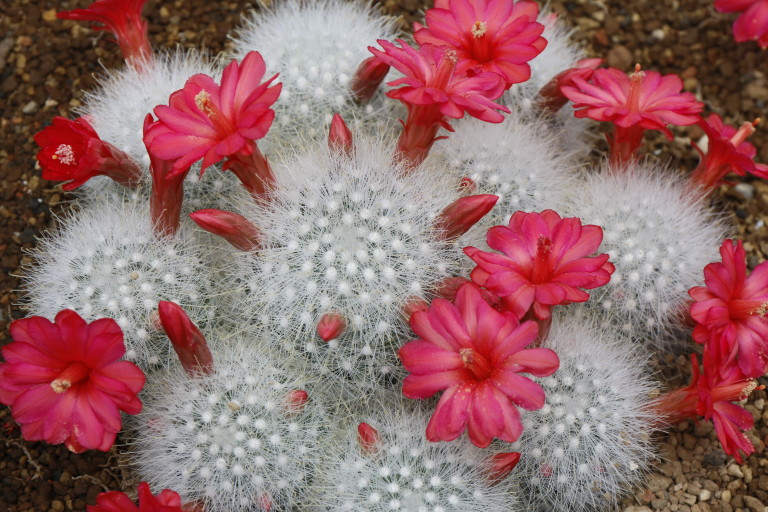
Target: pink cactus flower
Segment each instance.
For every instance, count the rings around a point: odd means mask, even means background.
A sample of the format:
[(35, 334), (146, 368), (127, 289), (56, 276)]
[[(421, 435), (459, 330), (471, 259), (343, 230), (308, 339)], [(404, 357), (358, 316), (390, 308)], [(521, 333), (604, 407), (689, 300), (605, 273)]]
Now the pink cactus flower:
[(553, 351), (543, 348), (523, 349), (535, 340), (539, 329), (535, 322), (520, 323), (513, 315), (496, 311), (484, 301), (480, 289), (470, 282), (458, 291), (454, 304), (444, 299), (435, 299), (428, 310), (414, 312), (409, 323), (419, 338), (404, 345), (399, 352), (399, 356), (409, 374), (403, 382), (403, 395), (409, 398), (424, 399), (444, 390), (436, 409), (426, 428), (426, 438), (433, 442), (454, 440), (467, 429), (471, 443), (486, 448), (495, 437), (513, 443), (523, 431), (516, 405), (532, 411), (544, 405), (544, 392), (540, 385), (518, 374), (524, 372), (540, 377), (551, 375), (559, 366), (559, 359)]
[(532, 72), (528, 63), (545, 49), (547, 42), (541, 35), (545, 27), (536, 21), (539, 11), (537, 4), (531, 1), (493, 0), (436, 0), (435, 7), (426, 11), (426, 26), (415, 31), (414, 36), (419, 45), (432, 44), (439, 46), (448, 46), (454, 49), (460, 62), (457, 66), (457, 72), (472, 75), (481, 72), (494, 72), (504, 77), (506, 88), (529, 79)]
[(761, 48), (765, 49), (768, 48), (768, 0), (715, 0), (714, 7), (721, 12), (741, 12), (733, 26), (734, 37), (736, 42), (744, 42), (752, 40), (757, 41)]
[(717, 435), (725, 452), (741, 463), (742, 459), (740, 451), (747, 456), (756, 451), (744, 432), (751, 429), (754, 423), (752, 415), (746, 410), (732, 402), (744, 400), (755, 390), (764, 388), (758, 387), (755, 380), (744, 375), (737, 365), (727, 363), (705, 346), (704, 357), (704, 372), (701, 373), (696, 355), (692, 355), (692, 378), (689, 385), (663, 394), (654, 403), (654, 407), (666, 424), (674, 424), (687, 419), (695, 419), (700, 416), (713, 421)]
[(703, 104), (697, 101), (692, 93), (682, 92), (683, 82), (677, 75), (665, 75), (652, 71), (641, 71), (639, 63), (630, 76), (615, 68), (595, 69), (589, 81), (577, 75), (571, 78), (572, 85), (562, 87), (563, 94), (574, 103), (575, 117), (614, 122), (614, 133), (609, 138), (612, 163), (627, 162), (634, 158), (639, 147), (645, 130), (659, 130), (670, 140), (674, 137), (666, 125), (686, 126), (697, 123)]
[(134, 363), (119, 360), (125, 352), (122, 332), (114, 320), (105, 318), (88, 324), (73, 310), (64, 310), (57, 314), (53, 323), (42, 317), (33, 317), (17, 320), (10, 325), (10, 334), (15, 341), (1, 348), (5, 363), (0, 364), (0, 402), (10, 406), (13, 418), (20, 424), (23, 437), (30, 441), (43, 440), (53, 445), (63, 443), (73, 452), (81, 452), (88, 449), (108, 450), (114, 442), (116, 434), (122, 427), (120, 411), (136, 415), (143, 407), (137, 395), (144, 385), (145, 375)]
[(503, 94), (505, 85), (501, 76), (495, 73), (481, 72), (471, 77), (458, 72), (459, 60), (456, 51), (446, 46), (424, 45), (417, 50), (412, 48), (404, 40), (398, 40), (400, 48), (385, 40), (378, 40), (384, 51), (369, 46), (370, 51), (379, 59), (406, 75), (387, 84), (396, 88), (387, 92), (388, 96), (401, 101), (408, 107), (408, 117), (398, 143), (398, 151), (401, 158), (414, 168), (425, 159), (441, 127), (451, 130), (446, 118), (462, 118), (465, 113), (488, 122), (500, 123), (504, 118), (497, 110), (509, 112), (507, 108), (492, 101)]
[(125, 59), (131, 63), (140, 65), (150, 60), (152, 56), (151, 46), (148, 39), (148, 22), (140, 15), (146, 0), (97, 0), (86, 9), (80, 9), (58, 12), (56, 17), (63, 19), (94, 22), (103, 24), (104, 26), (93, 26), (94, 30), (108, 30), (114, 34)]
[(125, 493), (116, 491), (105, 492), (100, 494), (96, 497), (96, 505), (87, 505), (87, 512), (182, 512), (181, 499), (177, 492), (166, 489), (162, 491), (156, 496), (151, 493), (149, 485), (145, 482), (141, 482), (138, 486), (138, 499), (139, 503), (138, 507), (134, 503)]
[(745, 252), (741, 241), (725, 240), (720, 249), (722, 262), (710, 263), (704, 269), (706, 287), (693, 287), (689, 292), (695, 302), (691, 306), (691, 316), (697, 323), (693, 333), (694, 341), (708, 344), (708, 349), (712, 350), (727, 363), (737, 360), (741, 371), (748, 377), (760, 377), (768, 368), (768, 319), (764, 317), (768, 311), (768, 262), (761, 263), (747, 276)]
[(712, 114), (706, 119), (701, 118), (699, 125), (706, 133), (708, 140), (708, 148), (706, 154), (694, 143), (694, 146), (701, 156), (701, 160), (691, 177), (692, 181), (706, 190), (711, 190), (723, 183), (724, 178), (730, 171), (742, 176), (750, 173), (762, 178), (768, 178), (768, 166), (761, 164), (756, 164), (753, 160), (757, 153), (756, 148), (746, 140), (754, 131), (760, 119), (750, 122), (746, 122), (738, 129), (724, 123), (718, 114)]
[(105, 175), (124, 186), (131, 187), (139, 183), (141, 176), (140, 169), (127, 154), (101, 139), (85, 117), (80, 117), (74, 121), (58, 116), (53, 119), (52, 124), (36, 134), (33, 139), (42, 149), (36, 154), (44, 179), (55, 181), (69, 181), (61, 187), (68, 191), (77, 188), (95, 176)]
[[(202, 171), (214, 164), (228, 158), (225, 167), (231, 168), (251, 192), (261, 184), (265, 190), (272, 177), (265, 159), (258, 150), (254, 141), (265, 136), (271, 126), (275, 113), (270, 107), (277, 99), (281, 90), (281, 84), (270, 86), (276, 75), (261, 83), (266, 69), (261, 54), (252, 51), (247, 54), (240, 65), (235, 60), (225, 68), (220, 86), (208, 75), (198, 74), (191, 77), (182, 89), (170, 95), (169, 106), (162, 105), (155, 107), (154, 114), (160, 119), (145, 130), (145, 143), (148, 149), (155, 157), (165, 160), (173, 160), (174, 174), (182, 174), (188, 171), (191, 165), (202, 158)], [(250, 167), (248, 176), (242, 174), (243, 166)]]
[(468, 247), (463, 250), (478, 265), (471, 273), (472, 280), (499, 296), (503, 308), (512, 312), (519, 318), (550, 319), (552, 306), (586, 301), (590, 295), (583, 289), (591, 289), (607, 284), (615, 268), (608, 260), (608, 254), (593, 256), (602, 241), (602, 228), (594, 225), (582, 225), (578, 218), (562, 218), (551, 209), (540, 213), (517, 212), (511, 217), (508, 226), (495, 226), (487, 232), (487, 242), (489, 247), (504, 254), (481, 251), (474, 247)]

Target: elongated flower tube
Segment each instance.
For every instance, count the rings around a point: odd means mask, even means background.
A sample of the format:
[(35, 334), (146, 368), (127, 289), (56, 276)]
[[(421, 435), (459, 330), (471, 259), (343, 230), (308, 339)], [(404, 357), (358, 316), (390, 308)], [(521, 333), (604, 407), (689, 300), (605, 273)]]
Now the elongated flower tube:
[(666, 125), (686, 126), (697, 123), (703, 104), (697, 101), (692, 93), (681, 91), (683, 83), (677, 75), (665, 75), (652, 71), (642, 71), (638, 63), (630, 76), (615, 68), (598, 69), (594, 71), (589, 81), (577, 75), (572, 77), (572, 84), (562, 87), (563, 94), (574, 103), (575, 116), (579, 118), (587, 117), (599, 121), (608, 121), (614, 123), (614, 133), (608, 137), (611, 164), (633, 161), (642, 142), (643, 133), (647, 130), (659, 130), (670, 140), (674, 137)]
[(66, 309), (57, 314), (54, 322), (38, 316), (17, 320), (10, 325), (10, 332), (14, 341), (1, 349), (5, 363), (0, 363), (0, 402), (11, 406), (11, 415), (20, 424), (23, 437), (29, 441), (43, 440), (53, 445), (63, 443), (72, 451), (77, 453), (90, 449), (109, 450), (122, 426), (120, 411), (135, 415), (141, 411), (142, 405), (137, 395), (145, 383), (144, 373), (134, 364), (120, 359), (125, 353), (122, 331), (113, 319), (103, 318), (88, 324), (74, 311)]
[(716, 0), (714, 4), (715, 9), (721, 12), (739, 12), (741, 13), (733, 25), (734, 38), (736, 42), (743, 42), (754, 40), (764, 49), (768, 48), (768, 2), (764, 0)]
[(146, 19), (142, 18), (141, 13), (146, 0), (97, 0), (86, 9), (79, 9), (58, 12), (56, 16), (61, 19), (96, 22), (105, 26), (93, 26), (93, 30), (107, 30), (113, 33), (126, 61), (139, 67), (150, 61), (152, 57), (152, 50), (148, 38), (148, 23)]
[(663, 394), (656, 400), (654, 407), (668, 423), (673, 424), (691, 418), (695, 419), (700, 416), (713, 421), (717, 435), (726, 453), (732, 456), (740, 463), (742, 462), (741, 452), (748, 456), (756, 450), (743, 431), (750, 430), (754, 423), (752, 415), (746, 410), (732, 402), (744, 400), (758, 387), (755, 380), (744, 375), (737, 365), (727, 363), (714, 352), (705, 348), (703, 370), (702, 374), (696, 355), (692, 354), (692, 377), (689, 385)]
[(96, 498), (96, 505), (87, 505), (87, 512), (183, 512), (181, 504), (181, 500), (177, 492), (167, 489), (163, 490), (156, 496), (151, 493), (150, 486), (145, 482), (141, 482), (138, 486), (138, 506), (123, 492), (113, 491), (101, 493)]
[(451, 130), (446, 118), (462, 118), (465, 113), (488, 122), (501, 122), (504, 118), (497, 110), (509, 112), (507, 108), (492, 101), (503, 94), (505, 83), (501, 76), (495, 73), (481, 72), (469, 77), (458, 71), (459, 59), (455, 50), (448, 47), (426, 44), (416, 50), (399, 38), (400, 48), (385, 40), (378, 40), (384, 51), (369, 46), (370, 50), (377, 58), (402, 72), (405, 76), (387, 84), (398, 88), (387, 91), (386, 95), (402, 102), (408, 107), (408, 116), (398, 142), (398, 158), (408, 163), (413, 169), (426, 158), (440, 128)]
[(179, 230), (182, 204), (184, 196), (184, 186), (185, 174), (174, 174), (173, 160), (166, 160), (157, 156), (150, 148), (154, 138), (159, 132), (159, 121), (155, 121), (151, 114), (147, 114), (144, 121), (143, 130), (144, 135), (143, 139), (150, 159), (150, 172), (152, 179), (152, 191), (150, 197), (150, 214), (154, 232), (159, 237), (173, 236)]
[(735, 362), (747, 377), (758, 378), (768, 369), (768, 320), (765, 316), (768, 311), (768, 262), (761, 263), (747, 277), (746, 254), (741, 241), (725, 240), (720, 248), (722, 262), (710, 263), (704, 269), (706, 286), (690, 288), (689, 293), (695, 302), (691, 306), (691, 316), (697, 324), (693, 332), (693, 339), (699, 343), (707, 343), (707, 349), (715, 353), (727, 363)]
[(134, 161), (125, 153), (109, 143), (102, 141), (85, 116), (73, 121), (57, 115), (52, 121), (52, 125), (40, 131), (34, 136), (34, 140), (41, 148), (37, 155), (37, 159), (43, 171), (42, 175), (44, 179), (55, 181), (69, 181), (61, 187), (65, 190), (70, 191), (82, 185), (94, 176), (103, 175), (126, 187), (135, 187), (141, 179), (141, 171)]
[(506, 88), (529, 79), (532, 70), (527, 63), (541, 53), (548, 43), (541, 35), (545, 26), (536, 21), (539, 11), (537, 4), (531, 1), (493, 0), (436, 0), (435, 7), (426, 11), (426, 26), (418, 28), (413, 36), (420, 45), (431, 44), (450, 47), (455, 50), (460, 62), (457, 66), (457, 73), (465, 73), (471, 76), (483, 72), (495, 72), (504, 78)]
[(607, 284), (615, 267), (609, 262), (607, 253), (591, 257), (599, 248), (603, 235), (601, 227), (593, 225), (583, 225), (578, 218), (562, 218), (551, 209), (540, 213), (517, 212), (511, 217), (508, 226), (495, 226), (488, 231), (487, 242), (490, 248), (503, 253), (499, 254), (482, 251), (474, 247), (468, 247), (463, 251), (478, 264), (471, 274), (472, 281), (498, 295), (501, 299), (503, 307), (513, 313), (519, 318), (534, 318), (540, 321), (550, 319), (552, 306), (576, 302), (585, 302), (590, 296), (584, 289), (591, 289)]
[(754, 132), (759, 120), (743, 123), (738, 130), (732, 126), (724, 124), (719, 115), (713, 113), (706, 119), (702, 118), (698, 124), (705, 132), (708, 140), (706, 153), (694, 144), (701, 157), (701, 161), (690, 177), (693, 184), (701, 187), (710, 192), (724, 182), (725, 177), (730, 171), (742, 176), (750, 173), (764, 179), (768, 178), (768, 165), (756, 164), (753, 159), (757, 153), (756, 148), (745, 140)]
[(280, 94), (281, 84), (270, 86), (277, 74), (262, 83), (265, 70), (264, 62), (259, 52), (249, 52), (239, 65), (235, 60), (224, 69), (220, 86), (209, 75), (199, 74), (192, 76), (182, 89), (171, 95), (168, 106), (160, 105), (153, 110), (159, 121), (144, 135), (148, 150), (158, 158), (174, 161), (172, 174), (185, 175), (192, 164), (203, 158), (201, 173), (212, 164), (225, 160), (224, 167), (235, 173), (247, 189), (255, 196), (264, 196), (273, 179), (268, 163), (257, 147), (254, 141), (263, 137), (268, 131), (274, 118), (274, 111), (270, 108)]
[(543, 348), (523, 349), (535, 340), (539, 330), (535, 322), (520, 323), (512, 314), (498, 312), (484, 301), (480, 289), (470, 282), (458, 291), (454, 304), (444, 299), (434, 299), (428, 311), (414, 312), (409, 323), (419, 338), (404, 345), (398, 354), (406, 370), (410, 372), (403, 382), (403, 395), (409, 398), (428, 398), (440, 391), (444, 391), (426, 429), (426, 436), (429, 441), (453, 441), (467, 429), (471, 443), (486, 448), (495, 437), (511, 443), (518, 439), (523, 429), (516, 405), (532, 411), (544, 405), (544, 393), (540, 385), (518, 374), (524, 372), (540, 377), (551, 375), (559, 366), (558, 356), (551, 350)]

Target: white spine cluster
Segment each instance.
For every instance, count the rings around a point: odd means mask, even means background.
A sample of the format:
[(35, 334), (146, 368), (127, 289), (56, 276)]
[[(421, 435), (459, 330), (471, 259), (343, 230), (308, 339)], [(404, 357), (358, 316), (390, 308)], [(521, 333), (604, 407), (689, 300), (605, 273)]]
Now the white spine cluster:
[(387, 511), (416, 512), (512, 512), (517, 510), (515, 496), (509, 493), (507, 486), (493, 486), (488, 483), (487, 461), (495, 452), (476, 448), (465, 438), (448, 443), (429, 443), (424, 434), (429, 415), (400, 401), (383, 407), (365, 422), (378, 431), (380, 440), (374, 453), (364, 453), (357, 440), (357, 423), (348, 425), (346, 437), (341, 439), (338, 446), (328, 449), (318, 469), (310, 506), (312, 512), (383, 512)]
[(591, 175), (575, 189), (565, 212), (569, 216), (579, 217), (583, 223), (600, 225), (605, 233), (599, 251), (608, 254), (616, 269), (607, 285), (590, 291), (590, 300), (582, 306), (588, 308), (607, 325), (635, 338), (658, 344), (665, 343), (665, 336), (683, 316), (688, 290), (701, 282), (701, 272), (706, 264), (717, 259), (719, 245), (726, 233), (723, 224), (708, 207), (702, 194), (671, 172), (650, 164), (641, 163), (625, 169), (604, 169)]
[(143, 393), (144, 410), (133, 421), (132, 457), (142, 479), (148, 481), (152, 488), (172, 489), (180, 494), (184, 502), (196, 501), (204, 504), (206, 510), (219, 512), (290, 511), (300, 504), (314, 469), (319, 440), (326, 435), (328, 418), (319, 398), (309, 390), (306, 404), (291, 403), (291, 393), (305, 389), (306, 383), (300, 375), (271, 357), (248, 346), (248, 340), (241, 340), (214, 352), (214, 370), (212, 374), (192, 378), (179, 369), (155, 378)]
[[(327, 149), (326, 143), (300, 153), (275, 166), (277, 184), (266, 207), (260, 208), (247, 201), (242, 212), (262, 231), (263, 247), (258, 253), (240, 253), (232, 275), (243, 283), (246, 290), (231, 310), (246, 317), (239, 322), (255, 323), (272, 330), (283, 348), (313, 362), (315, 373), (342, 377), (342, 383), (365, 387), (400, 367), (394, 352), (411, 335), (401, 310), (411, 296), (429, 299), (429, 290), (442, 278), (455, 275), (466, 258), (450, 243), (440, 239), (434, 224), (438, 213), (459, 196), (454, 184), (432, 168), (421, 167), (404, 177), (402, 167), (392, 163), (393, 147), (391, 141), (355, 135), (354, 158)], [(340, 313), (348, 324), (339, 338), (326, 343), (316, 333), (316, 327), (323, 314)]]
[(277, 73), (283, 89), (274, 107), (276, 115), (272, 128), (260, 145), (270, 152), (279, 151), (280, 147), (301, 140), (326, 138), (333, 115), (338, 112), (350, 126), (371, 123), (381, 126), (388, 121), (387, 109), (393, 108), (380, 92), (368, 105), (360, 106), (353, 100), (350, 83), (359, 65), (372, 55), (366, 47), (375, 46), (378, 39), (392, 40), (395, 36), (394, 20), (383, 16), (362, 2), (344, 2), (340, 0), (326, 0), (307, 2), (289, 0), (281, 2), (270, 10), (255, 12), (244, 23), (233, 39), (236, 58), (241, 58), (248, 52), (254, 50), (261, 53), (267, 66), (267, 76)]
[(539, 211), (559, 208), (575, 178), (568, 160), (561, 154), (550, 150), (557, 142), (542, 120), (527, 120), (514, 112), (498, 125), (471, 118), (455, 122), (455, 132), (447, 139), (436, 144), (433, 151), (443, 158), (454, 175), (457, 184), (462, 177), (469, 177), (476, 185), (476, 194), (493, 194), (499, 197), (497, 204), (477, 225), (484, 232), (490, 227), (502, 224), (506, 225), (514, 211)]
[(214, 77), (218, 82), (221, 70), (217, 63), (212, 62), (200, 51), (180, 50), (155, 55), (153, 62), (145, 67), (138, 68), (128, 65), (118, 70), (109, 72), (96, 90), (86, 92), (83, 105), (77, 114), (90, 116), (93, 127), (102, 139), (112, 144), (132, 157), (143, 168), (148, 169), (150, 161), (143, 142), (143, 125), (145, 117), (158, 105), (167, 105), (170, 95), (176, 91), (183, 88), (187, 80), (194, 74), (203, 73)]
[(169, 354), (169, 342), (157, 329), (153, 318), (160, 300), (169, 300), (181, 304), (196, 323), (206, 322), (214, 312), (208, 294), (209, 273), (204, 264), (205, 256), (200, 247), (190, 243), (192, 233), (184, 229), (173, 238), (158, 239), (154, 237), (147, 207), (117, 202), (103, 202), (64, 217), (61, 229), (38, 240), (38, 248), (35, 254), (36, 263), (28, 269), (25, 285), (27, 306), (31, 314), (52, 318), (62, 309), (70, 307), (89, 321), (104, 317), (114, 318), (124, 332), (127, 359), (135, 362), (145, 370), (157, 364), (166, 362)]
[(546, 394), (546, 403), (540, 410), (523, 412), (524, 433), (512, 447), (523, 455), (514, 473), (521, 486), (521, 497), (531, 511), (581, 512), (610, 510), (628, 487), (640, 483), (652, 460), (651, 436), (655, 419), (649, 408), (649, 394), (655, 385), (648, 376), (646, 360), (635, 351), (626, 349), (627, 340), (617, 337), (617, 333), (596, 327), (589, 321), (575, 315), (561, 314), (554, 319), (553, 327), (545, 346), (555, 351), (560, 359), (560, 367), (554, 375), (539, 380)]

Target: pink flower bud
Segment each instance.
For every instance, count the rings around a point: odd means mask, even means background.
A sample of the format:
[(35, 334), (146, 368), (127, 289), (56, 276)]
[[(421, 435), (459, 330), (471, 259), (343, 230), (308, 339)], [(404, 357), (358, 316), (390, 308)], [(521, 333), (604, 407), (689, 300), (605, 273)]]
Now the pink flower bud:
[(330, 128), (328, 141), (330, 149), (335, 151), (344, 153), (348, 157), (352, 156), (353, 147), (352, 134), (341, 116), (338, 113), (334, 114)]
[(378, 431), (367, 423), (363, 422), (358, 425), (358, 442), (366, 455), (373, 455), (378, 451), (380, 443), (380, 436)]
[(408, 320), (415, 312), (420, 311), (424, 311), (428, 310), (429, 306), (424, 300), (418, 297), (409, 298), (403, 308), (403, 312)]
[(213, 370), (213, 359), (204, 336), (197, 326), (195, 326), (181, 307), (173, 302), (165, 301), (160, 301), (158, 310), (162, 325), (174, 348), (185, 371), (193, 377), (203, 374), (211, 374)]
[(371, 99), (391, 68), (388, 64), (375, 57), (369, 57), (363, 61), (357, 70), (351, 82), (351, 88), (353, 95), (358, 102), (365, 103)]
[(467, 196), (456, 200), (444, 209), (436, 220), (435, 227), (443, 232), (439, 235), (445, 239), (450, 239), (457, 238), (465, 233), (476, 223), (493, 208), (498, 200), (498, 196), (491, 194), (482, 194), (480, 195)]
[(268, 494), (262, 493), (258, 498), (258, 505), (260, 510), (267, 512), (271, 511), (273, 506), (273, 502), (271, 498)]
[(303, 390), (294, 390), (289, 393), (287, 397), (287, 403), (289, 412), (297, 413), (302, 411), (306, 405), (308, 401), (309, 397), (307, 392)]
[(317, 333), (323, 340), (327, 342), (339, 337), (347, 325), (347, 321), (343, 315), (338, 313), (328, 313), (323, 315), (317, 325)]
[(233, 246), (243, 251), (248, 252), (259, 249), (261, 245), (261, 238), (259, 230), (249, 221), (244, 217), (236, 213), (215, 209), (204, 209), (191, 213), (190, 217), (199, 226), (206, 231), (223, 238)]
[(475, 182), (471, 178), (467, 177), (462, 177), (460, 181), (458, 189), (460, 193), (467, 195), (472, 194), (477, 191), (477, 186)]
[(491, 485), (495, 485), (499, 483), (509, 475), (519, 462), (521, 455), (519, 452), (506, 452), (497, 454), (491, 457), (489, 461), (489, 465), (487, 477), (488, 481)]

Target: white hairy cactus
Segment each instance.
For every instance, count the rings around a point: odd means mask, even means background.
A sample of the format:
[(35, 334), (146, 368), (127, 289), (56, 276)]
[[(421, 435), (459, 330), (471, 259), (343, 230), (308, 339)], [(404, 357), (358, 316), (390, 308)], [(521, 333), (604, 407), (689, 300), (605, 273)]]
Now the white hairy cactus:
[(209, 271), (203, 263), (206, 257), (202, 248), (191, 243), (191, 234), (186, 227), (173, 238), (156, 239), (153, 235), (148, 206), (118, 202), (101, 202), (63, 217), (61, 228), (40, 238), (34, 255), (36, 262), (30, 267), (25, 277), (26, 305), (31, 314), (52, 318), (63, 308), (73, 309), (89, 321), (104, 317), (114, 318), (125, 333), (126, 359), (136, 362), (145, 371), (156, 364), (166, 362), (169, 356), (169, 342), (158, 332), (153, 318), (160, 300), (173, 301), (183, 306), (195, 322), (206, 322), (213, 313), (214, 307), (209, 302)]
[[(432, 443), (427, 441), (424, 434), (429, 415), (421, 408), (407, 404), (401, 399), (392, 404), (382, 404), (378, 412), (349, 424), (337, 445), (327, 449), (319, 466), (311, 495), (310, 508), (313, 512), (381, 512), (390, 511), (413, 512), (510, 512), (517, 510), (515, 497), (506, 485), (494, 486), (490, 480), (490, 457), (497, 452), (477, 448), (465, 438), (448, 443)], [(363, 421), (374, 429), (377, 440), (365, 449), (358, 440), (357, 421)]]
[(276, 113), (275, 121), (262, 146), (269, 152), (273, 152), (300, 139), (324, 139), (333, 116), (337, 112), (352, 126), (368, 121), (381, 126), (398, 116), (386, 114), (386, 110), (397, 108), (380, 93), (365, 105), (358, 105), (353, 98), (350, 84), (360, 64), (372, 55), (367, 48), (375, 45), (378, 38), (392, 40), (395, 36), (394, 19), (385, 17), (365, 3), (330, 0), (303, 2), (288, 0), (254, 13), (244, 20), (244, 24), (233, 37), (235, 58), (241, 58), (250, 50), (261, 52), (267, 67), (267, 76), (278, 72), (283, 91), (273, 107)]
[(150, 162), (143, 140), (143, 127), (145, 116), (153, 111), (156, 105), (167, 105), (170, 95), (176, 91), (183, 88), (187, 80), (194, 74), (202, 73), (212, 76), (217, 81), (221, 73), (220, 66), (198, 50), (179, 50), (156, 54), (152, 62), (140, 68), (129, 65), (114, 71), (110, 71), (95, 90), (86, 92), (82, 106), (78, 110), (78, 115), (88, 115), (92, 125), (101, 138), (125, 152), (146, 170)]
[(142, 394), (144, 409), (130, 424), (133, 430), (130, 451), (141, 478), (149, 482), (152, 488), (168, 488), (178, 492), (184, 502), (199, 502), (208, 510), (219, 512), (272, 511), (290, 511), (303, 501), (303, 495), (313, 472), (320, 438), (326, 435), (328, 417), (318, 396), (307, 390), (305, 381), (298, 372), (266, 353), (255, 350), (246, 339), (221, 344), (211, 338), (214, 371), (208, 375), (189, 376), (179, 368), (157, 375)]
[(708, 207), (704, 196), (671, 171), (649, 163), (639, 163), (624, 169), (605, 168), (588, 176), (584, 181), (573, 189), (571, 199), (565, 209), (566, 215), (579, 217), (583, 223), (600, 225), (604, 233), (600, 251), (608, 254), (616, 269), (607, 285), (590, 291), (590, 301), (576, 307), (589, 309), (606, 324), (636, 339), (660, 345), (667, 341), (665, 335), (682, 319), (690, 288), (700, 283), (702, 270), (707, 263), (717, 260), (720, 241), (727, 236), (724, 225)]
[[(411, 335), (402, 309), (413, 296), (429, 300), (431, 288), (444, 278), (456, 275), (466, 259), (450, 241), (444, 241), (435, 225), (438, 214), (460, 195), (454, 184), (436, 170), (421, 166), (405, 177), (401, 165), (393, 163), (393, 142), (356, 134), (353, 158), (327, 148), (325, 143), (296, 154), (275, 166), (276, 184), (263, 208), (247, 200), (240, 210), (261, 232), (262, 248), (256, 253), (238, 253), (232, 274), (245, 290), (230, 309), (246, 323), (257, 324), (273, 331), (283, 348), (313, 362), (313, 372), (341, 377), (341, 384), (367, 387), (400, 367), (394, 352)], [(336, 325), (343, 328), (327, 343), (317, 334), (317, 325), (327, 315), (337, 315)]]
[(441, 141), (434, 146), (433, 151), (445, 160), (457, 182), (464, 177), (470, 178), (477, 187), (472, 193), (497, 195), (499, 199), (493, 210), (478, 222), (484, 237), (485, 231), (495, 225), (506, 225), (514, 211), (541, 211), (547, 209), (559, 209), (575, 177), (568, 160), (560, 153), (550, 151), (556, 141), (543, 120), (526, 119), (513, 112), (502, 123), (496, 124), (484, 122), (474, 118), (463, 119), (455, 123), (455, 131), (447, 140)]
[(510, 448), (521, 453), (520, 463), (513, 474), (520, 484), (521, 498), (531, 511), (552, 512), (581, 512), (609, 510), (629, 487), (641, 482), (652, 460), (651, 436), (655, 419), (649, 406), (653, 382), (648, 376), (647, 361), (637, 351), (629, 350), (620, 332), (596, 328), (592, 321), (567, 313), (555, 316), (546, 347), (554, 350), (560, 358), (560, 367), (552, 376), (538, 380), (546, 393), (546, 404), (538, 411), (523, 411), (523, 435)]

